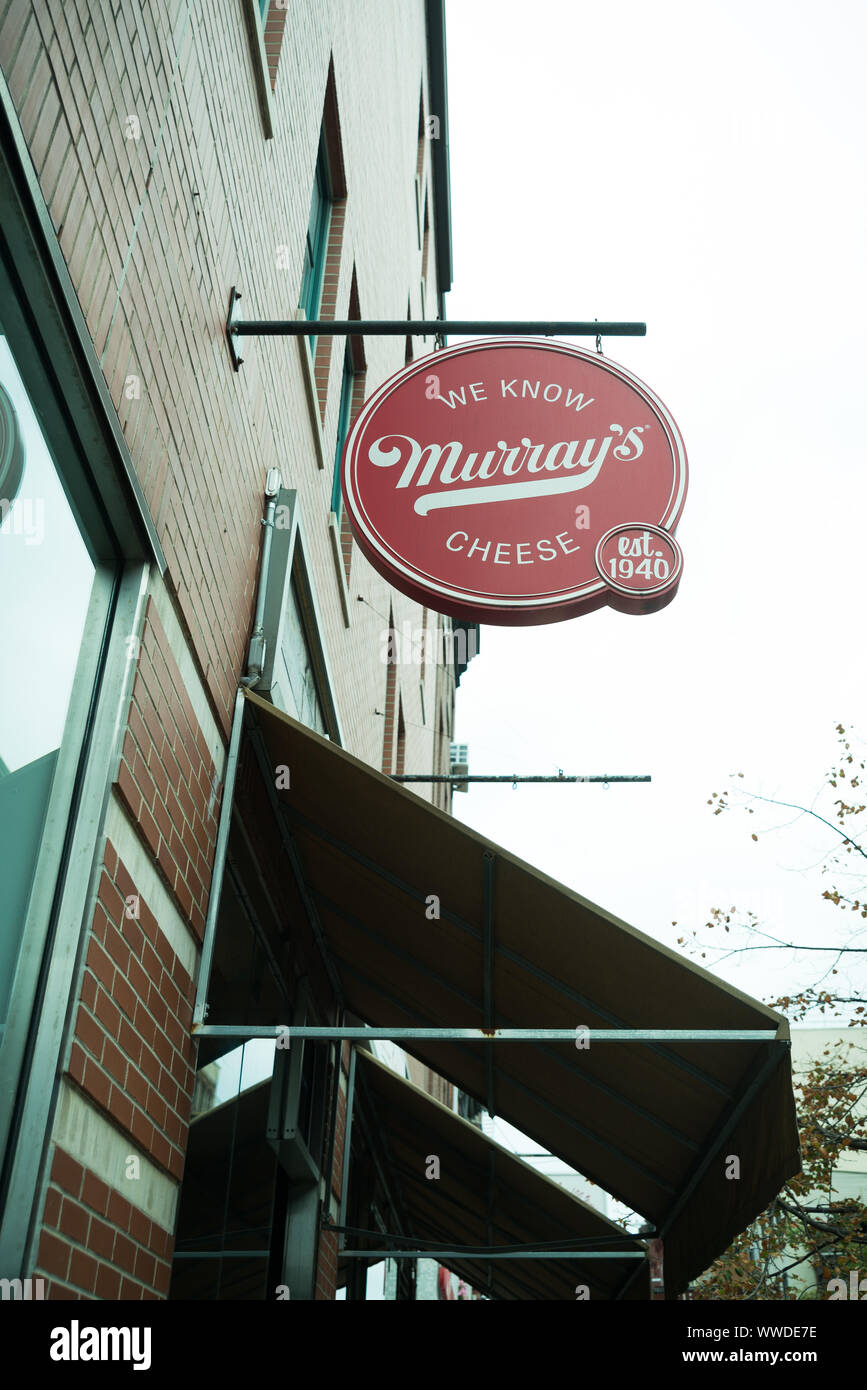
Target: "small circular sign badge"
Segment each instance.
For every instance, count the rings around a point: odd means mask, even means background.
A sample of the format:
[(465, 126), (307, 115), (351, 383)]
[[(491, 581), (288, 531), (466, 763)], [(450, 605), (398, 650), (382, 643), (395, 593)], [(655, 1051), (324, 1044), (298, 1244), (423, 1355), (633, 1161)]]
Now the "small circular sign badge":
[(626, 611), (644, 612), (661, 607), (670, 601), (679, 583), (683, 560), (681, 549), (674, 537), (658, 526), (638, 524), (624, 524), (611, 529), (598, 542), (595, 554), (596, 571), (617, 597), (610, 601)]
[(567, 619), (607, 603), (631, 612), (653, 611), (674, 597), (683, 561), (673, 535), (687, 495), (687, 459), (680, 432), (662, 401), (628, 370), (592, 352), (546, 339), (475, 340), (422, 358), (383, 384), (363, 406), (345, 444), (341, 472), (344, 502), (360, 547), (377, 570), (397, 588), (426, 605), (465, 621), (523, 625)]

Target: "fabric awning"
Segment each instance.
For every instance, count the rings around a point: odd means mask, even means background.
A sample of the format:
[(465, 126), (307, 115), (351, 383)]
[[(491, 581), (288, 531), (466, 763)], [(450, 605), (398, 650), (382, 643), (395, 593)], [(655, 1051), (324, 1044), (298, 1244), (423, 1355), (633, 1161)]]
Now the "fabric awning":
[[(372, 1106), (378, 1133), (383, 1136), (391, 1174), (415, 1241), (434, 1241), (437, 1247), (526, 1247), (538, 1250), (551, 1242), (602, 1252), (630, 1251), (645, 1254), (642, 1243), (626, 1238), (623, 1229), (492, 1140), (479, 1129), (365, 1051), (358, 1050), (356, 1083)], [(646, 1298), (649, 1277), (645, 1260), (484, 1259), (461, 1255), (438, 1260), (477, 1289), (503, 1299), (575, 1300), (577, 1284), (587, 1284), (591, 1299), (610, 1299), (636, 1265), (642, 1271), (639, 1282)], [(439, 1158), (439, 1177), (426, 1177), (429, 1157)], [(347, 1235), (347, 1248), (359, 1245), (357, 1236)], [(382, 1237), (374, 1236), (374, 1246), (383, 1246)]]
[[(346, 1007), (372, 1026), (774, 1030), (771, 1042), (594, 1042), (584, 1050), (568, 1042), (402, 1042), (408, 1051), (654, 1224), (665, 1240), (665, 1275), (668, 1294), (679, 1292), (763, 1209), (800, 1165), (786, 1020), (507, 852), (248, 692), (245, 708), (264, 775), (274, 787), (274, 768), (290, 769), (290, 788), (276, 792), (291, 868), (340, 983)], [(625, 1279), (618, 1296), (637, 1296), (637, 1279)]]

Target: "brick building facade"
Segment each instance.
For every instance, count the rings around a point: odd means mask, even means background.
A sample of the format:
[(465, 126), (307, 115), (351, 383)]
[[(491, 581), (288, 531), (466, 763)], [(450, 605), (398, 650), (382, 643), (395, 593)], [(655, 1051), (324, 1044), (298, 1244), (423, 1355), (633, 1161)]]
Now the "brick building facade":
[[(18, 624), (3, 635), (4, 680), (18, 695), (2, 712), (0, 802), (5, 848), (21, 869), (8, 909), (0, 1083), (3, 1272), (46, 1278), (49, 1298), (167, 1298), (177, 1237), (209, 1214), (182, 1210), (194, 1098), (203, 1115), (218, 1058), (213, 1045), (204, 1062), (190, 1033), (195, 989), (209, 903), (236, 694), (246, 671), (261, 569), (268, 470), (275, 470), (294, 521), (273, 702), (383, 773), (448, 769), (456, 673), (446, 642), (412, 663), (383, 660), (389, 631), (451, 625), (388, 587), (357, 550), (343, 515), (335, 471), (341, 440), (366, 394), (414, 356), (435, 350), (434, 339), (247, 339), (242, 370), (233, 372), (224, 331), (230, 287), (238, 286), (251, 316), (437, 318), (451, 279), (442, 5), (415, 0), (200, 4), (194, 0), (54, 5), (42, 0), (0, 0), (3, 117), (2, 384), (24, 449), (23, 481), (6, 497), (0, 546), (4, 608), (14, 594)], [(271, 1150), (257, 1157), (271, 1184), (268, 1212), (256, 1216), (263, 1260), (176, 1263), (174, 1297), (261, 1297), (281, 1264), (263, 1231), (292, 1200)], [(348, 1049), (321, 1049), (324, 1151), (315, 1199), (335, 1212), (340, 1186)], [(280, 946), (290, 996), (302, 977), (318, 1016), (330, 1010), (329, 988), (301, 931)], [(336, 1237), (320, 1237), (314, 1296), (335, 1296)], [(258, 827), (250, 844), (233, 821), (230, 860), (261, 858), (267, 832)], [(22, 645), (26, 629), (62, 650), (52, 665), (31, 664)], [(238, 796), (261, 796), (242, 754)], [(242, 867), (231, 891), (254, 920)], [(430, 799), (448, 810), (450, 791), (437, 787)]]

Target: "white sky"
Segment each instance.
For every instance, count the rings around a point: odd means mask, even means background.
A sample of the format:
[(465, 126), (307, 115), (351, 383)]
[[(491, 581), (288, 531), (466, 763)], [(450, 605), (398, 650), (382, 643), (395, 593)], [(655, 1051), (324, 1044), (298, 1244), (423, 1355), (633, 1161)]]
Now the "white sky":
[[(751, 908), (779, 934), (822, 945), (855, 923), (822, 902), (815, 863), (832, 841), (801, 826), (771, 834), (788, 815), (713, 816), (706, 802), (738, 770), (747, 774), (741, 786), (794, 801), (812, 800), (835, 756), (837, 721), (867, 731), (864, 601), (865, 449), (862, 423), (867, 312), (867, 218), (863, 150), (867, 11), (852, 0), (833, 0), (824, 7), (770, 0), (708, 4), (611, 0), (603, 5), (502, 0), (446, 0), (455, 284), (446, 301), (447, 317), (640, 319), (649, 325), (646, 339), (605, 339), (605, 355), (635, 371), (668, 405), (683, 432), (690, 464), (690, 489), (678, 533), (686, 560), (679, 594), (664, 612), (633, 618), (607, 609), (566, 623), (527, 629), (482, 627), (482, 652), (461, 681), (455, 739), (469, 744), (470, 772), (651, 773), (651, 785), (475, 789), (455, 799), (455, 813), (475, 828), (668, 945), (716, 906)], [(753, 953), (720, 966), (720, 973), (760, 998), (807, 980), (815, 954), (788, 968), (777, 954)]]

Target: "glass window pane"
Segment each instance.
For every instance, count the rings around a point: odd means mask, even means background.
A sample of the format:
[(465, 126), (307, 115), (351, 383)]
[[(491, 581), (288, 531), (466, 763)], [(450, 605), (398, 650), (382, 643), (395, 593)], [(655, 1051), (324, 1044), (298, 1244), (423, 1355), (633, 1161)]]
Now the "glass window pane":
[(0, 1024), (6, 1017), (40, 843), (87, 617), (95, 570), (62, 486), (34, 410), (6, 340), (0, 330), (0, 831), (4, 868), (0, 890)]

